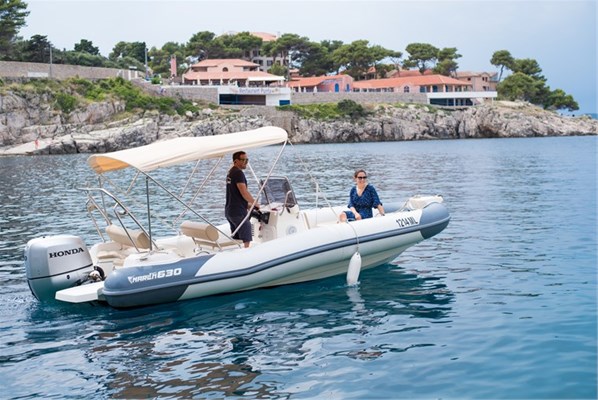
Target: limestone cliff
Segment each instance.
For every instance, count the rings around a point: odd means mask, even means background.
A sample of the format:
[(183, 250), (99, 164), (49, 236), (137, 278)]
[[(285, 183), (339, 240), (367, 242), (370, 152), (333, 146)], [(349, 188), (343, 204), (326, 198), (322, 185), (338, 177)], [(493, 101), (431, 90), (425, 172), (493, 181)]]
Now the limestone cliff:
[(150, 143), (157, 140), (180, 136), (199, 136), (220, 134), (271, 125), (279, 126), (287, 130), (293, 143), (321, 143), (476, 138), (589, 135), (598, 135), (598, 121), (587, 117), (569, 117), (546, 111), (525, 103), (498, 102), (459, 110), (448, 110), (419, 105), (374, 105), (367, 107), (370, 113), (367, 117), (356, 119), (319, 120), (302, 118), (289, 111), (278, 111), (269, 107), (249, 107), (238, 110), (204, 110), (197, 115), (172, 116), (151, 112), (125, 115), (123, 102), (102, 102), (90, 103), (65, 115), (52, 107), (52, 99), (43, 95), (20, 95), (6, 93), (0, 95), (0, 155), (27, 154), (91, 153), (112, 151)]

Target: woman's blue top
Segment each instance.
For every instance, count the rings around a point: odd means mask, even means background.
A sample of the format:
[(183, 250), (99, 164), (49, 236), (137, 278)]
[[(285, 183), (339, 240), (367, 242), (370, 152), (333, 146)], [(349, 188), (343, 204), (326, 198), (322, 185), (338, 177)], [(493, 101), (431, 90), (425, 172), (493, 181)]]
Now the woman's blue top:
[(375, 189), (372, 185), (368, 184), (365, 188), (361, 196), (358, 195), (356, 186), (353, 187), (350, 192), (348, 206), (349, 208), (354, 207), (361, 216), (363, 220), (364, 219), (373, 217), (372, 209), (382, 204)]

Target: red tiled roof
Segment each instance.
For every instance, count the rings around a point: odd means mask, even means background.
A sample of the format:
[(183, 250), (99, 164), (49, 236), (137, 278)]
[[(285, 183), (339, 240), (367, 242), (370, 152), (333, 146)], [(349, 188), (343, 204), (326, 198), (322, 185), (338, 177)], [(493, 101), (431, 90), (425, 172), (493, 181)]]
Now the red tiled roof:
[(343, 79), (343, 76), (337, 75), (332, 76), (327, 76), (307, 77), (303, 77), (293, 78), (288, 84), (289, 87), (314, 87), (319, 85), (323, 82), (327, 80), (336, 80)]
[(261, 38), (264, 42), (268, 42), (277, 40), (277, 36), (276, 35), (264, 32), (251, 32), (250, 31), (251, 35)]
[(452, 78), (441, 75), (428, 75), (424, 76), (405, 77), (381, 79), (358, 81), (353, 83), (353, 87), (359, 89), (368, 89), (391, 88), (403, 86), (407, 85), (412, 86), (446, 85), (463, 86), (471, 86), (471, 84)]
[[(261, 41), (268, 42), (277, 40), (277, 36), (273, 34), (265, 32), (249, 32), (250, 34), (259, 38), (263, 40)], [(223, 34), (224, 35), (235, 35), (239, 33), (240, 32), (234, 31), (229, 31)]]
[(428, 69), (427, 70), (426, 69), (422, 75), (419, 71), (420, 70), (414, 69), (416, 70), (402, 70), (398, 71), (396, 70), (391, 73), (392, 78), (393, 77), (407, 77), (418, 76), (433, 75), (433, 71)]
[(254, 79), (258, 80), (261, 79), (268, 81), (275, 81), (280, 80), (281, 77), (260, 71), (241, 71), (237, 72), (233, 71), (225, 72), (204, 72), (190, 71), (183, 74), (183, 78), (187, 80), (241, 80)]
[(206, 59), (192, 65), (192, 68), (199, 67), (212, 67), (217, 66), (224, 63), (231, 64), (235, 66), (243, 67), (247, 66), (248, 67), (259, 67), (259, 64), (244, 60), (240, 59)]
[(469, 77), (474, 76), (472, 77), (485, 75), (492, 76), (493, 74), (494, 73), (486, 72), (479, 72), (465, 71), (461, 71), (463, 72), (458, 72), (456, 73), (457, 77)]

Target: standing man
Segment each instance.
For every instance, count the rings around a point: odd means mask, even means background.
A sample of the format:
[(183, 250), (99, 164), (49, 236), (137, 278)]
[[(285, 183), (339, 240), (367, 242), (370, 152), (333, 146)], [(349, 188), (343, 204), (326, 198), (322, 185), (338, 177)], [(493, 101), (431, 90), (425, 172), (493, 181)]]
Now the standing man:
[[(228, 172), (226, 179), (226, 194), (225, 217), (229, 221), (231, 232), (234, 232), (246, 216), (249, 208), (254, 203), (254, 198), (249, 192), (247, 186), (247, 181), (243, 170), (246, 169), (249, 159), (244, 151), (238, 151), (233, 154), (233, 165)], [(232, 238), (243, 241), (246, 248), (249, 247), (252, 237), (251, 226), (249, 217)], [(254, 208), (259, 209), (257, 203)]]

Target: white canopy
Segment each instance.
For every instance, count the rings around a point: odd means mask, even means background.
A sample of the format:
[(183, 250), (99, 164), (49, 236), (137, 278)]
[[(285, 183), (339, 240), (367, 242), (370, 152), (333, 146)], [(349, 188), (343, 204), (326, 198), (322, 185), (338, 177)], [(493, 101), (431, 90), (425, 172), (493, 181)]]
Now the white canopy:
[(276, 127), (264, 127), (253, 130), (220, 135), (196, 137), (183, 137), (162, 141), (139, 147), (108, 153), (89, 156), (88, 163), (97, 174), (131, 167), (146, 172), (159, 168), (197, 160), (219, 157), (236, 151), (282, 143), (287, 140), (287, 133), (284, 129)]

